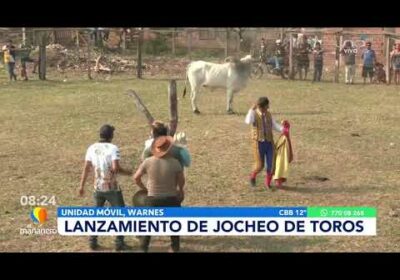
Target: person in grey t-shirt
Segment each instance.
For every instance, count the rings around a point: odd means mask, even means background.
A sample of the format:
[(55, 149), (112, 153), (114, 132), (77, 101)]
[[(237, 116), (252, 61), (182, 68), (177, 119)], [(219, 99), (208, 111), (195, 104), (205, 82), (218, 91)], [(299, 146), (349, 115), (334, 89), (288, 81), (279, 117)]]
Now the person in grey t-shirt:
[[(148, 195), (145, 201), (146, 206), (155, 207), (180, 207), (184, 197), (184, 192), (185, 178), (182, 166), (177, 159), (172, 156), (171, 152), (173, 145), (173, 138), (169, 136), (159, 136), (152, 142), (151, 150), (152, 156), (144, 160), (134, 175), (134, 181), (140, 188), (147, 191)], [(180, 236), (171, 236), (171, 250), (177, 253), (180, 249)], [(150, 242), (151, 236), (145, 236), (140, 238), (140, 247), (142, 251), (147, 252)], [(147, 182), (146, 187), (143, 183), (141, 177), (147, 173)]]

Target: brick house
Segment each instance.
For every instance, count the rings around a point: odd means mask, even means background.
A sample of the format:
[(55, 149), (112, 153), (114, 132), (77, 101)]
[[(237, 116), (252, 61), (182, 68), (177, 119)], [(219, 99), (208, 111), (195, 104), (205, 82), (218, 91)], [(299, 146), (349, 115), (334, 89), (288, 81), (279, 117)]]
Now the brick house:
[[(343, 28), (300, 28), (292, 29), (292, 31), (306, 34), (311, 42), (315, 42), (315, 40), (322, 40), (322, 47), (325, 51), (324, 58), (324, 70), (327, 72), (331, 72), (335, 69), (336, 53), (336, 46), (338, 45), (337, 34), (342, 34), (342, 43), (347, 40), (351, 40), (357, 47), (358, 52), (356, 59), (357, 71), (361, 70), (362, 65), (361, 54), (365, 48), (365, 44), (368, 40), (372, 43), (372, 47), (375, 51), (377, 56), (377, 61), (385, 64), (385, 55), (386, 49), (385, 32), (398, 33), (400, 37), (400, 28), (381, 28), (359, 27), (352, 28), (348, 27)], [(310, 56), (310, 65), (312, 69), (312, 59)], [(393, 44), (394, 40), (391, 40), (391, 45)], [(341, 67), (344, 65), (340, 62)]]

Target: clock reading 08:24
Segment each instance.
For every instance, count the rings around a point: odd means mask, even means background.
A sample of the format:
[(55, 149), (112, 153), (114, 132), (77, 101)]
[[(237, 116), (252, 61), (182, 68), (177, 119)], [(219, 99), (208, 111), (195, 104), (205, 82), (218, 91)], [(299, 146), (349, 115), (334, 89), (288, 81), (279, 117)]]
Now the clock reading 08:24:
[(41, 206), (56, 205), (56, 201), (55, 196), (48, 196), (42, 195), (40, 196), (21, 196), (20, 202), (22, 206), (31, 205), (29, 206), (34, 206), (36, 205)]

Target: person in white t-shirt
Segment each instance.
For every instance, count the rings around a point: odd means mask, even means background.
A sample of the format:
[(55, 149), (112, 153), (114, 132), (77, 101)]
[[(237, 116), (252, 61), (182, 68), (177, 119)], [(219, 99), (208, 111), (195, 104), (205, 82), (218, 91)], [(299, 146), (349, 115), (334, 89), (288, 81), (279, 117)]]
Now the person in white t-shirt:
[[(117, 181), (117, 174), (132, 175), (132, 172), (122, 168), (119, 164), (120, 158), (120, 153), (118, 147), (111, 143), (115, 129), (113, 126), (106, 124), (101, 127), (100, 132), (100, 141), (91, 145), (87, 150), (85, 158), (85, 162), (82, 174), (79, 191), (80, 196), (84, 196), (84, 186), (87, 178), (91, 170), (94, 169), (94, 196), (96, 207), (103, 207), (107, 201), (114, 207), (124, 207), (125, 205), (121, 189)], [(116, 236), (116, 250), (123, 250), (128, 248), (124, 242), (124, 236)], [(97, 236), (90, 236), (90, 247), (94, 250), (99, 247), (97, 239)]]

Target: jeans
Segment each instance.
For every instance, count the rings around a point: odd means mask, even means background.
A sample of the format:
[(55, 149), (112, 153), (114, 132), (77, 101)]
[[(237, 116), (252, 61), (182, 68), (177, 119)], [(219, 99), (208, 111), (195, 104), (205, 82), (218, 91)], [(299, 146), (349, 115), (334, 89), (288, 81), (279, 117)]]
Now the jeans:
[(7, 70), (9, 74), (9, 78), (11, 82), (12, 79), (17, 80), (16, 74), (14, 72), (15, 66), (15, 62), (10, 62), (6, 64)]
[[(176, 198), (178, 197), (158, 197), (148, 196), (146, 199), (146, 206), (155, 207), (179, 207), (181, 206), (181, 202)], [(150, 244), (151, 236), (144, 236), (140, 238), (140, 248), (147, 253), (149, 245)], [(180, 237), (178, 236), (171, 236), (171, 247), (174, 252), (175, 252), (179, 251), (180, 247)]]
[[(124, 207), (125, 205), (122, 193), (122, 191), (118, 190), (112, 190), (114, 191), (109, 191), (105, 192), (95, 191), (94, 194), (94, 198), (96, 206), (97, 207), (104, 207), (105, 202), (107, 201), (110, 203), (112, 207)], [(123, 244), (124, 240), (124, 236), (117, 236), (115, 241), (116, 245), (120, 245)], [(91, 244), (96, 243), (97, 243), (97, 236), (91, 236), (89, 240)]]
[(323, 67), (323, 64), (315, 64), (314, 67), (314, 74), (313, 81), (320, 81), (321, 79)]
[(275, 68), (278, 69), (280, 68), (279, 61), (278, 57), (277, 56), (273, 57), (275, 58)]

